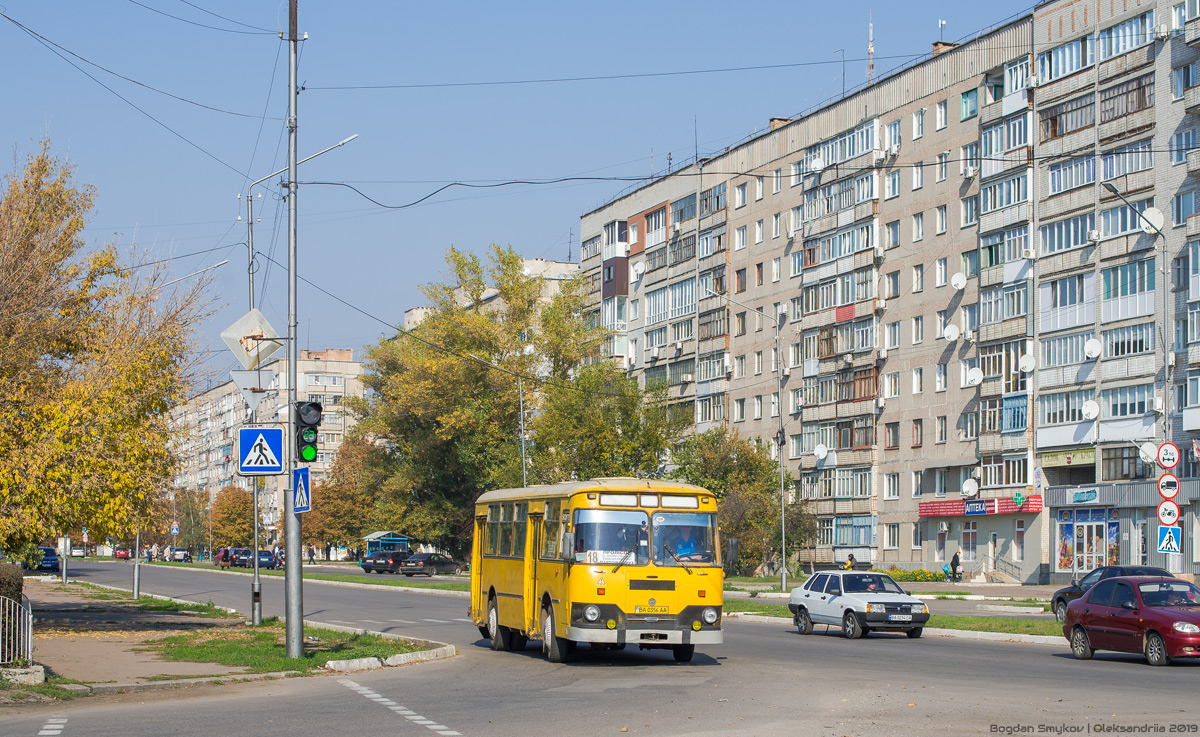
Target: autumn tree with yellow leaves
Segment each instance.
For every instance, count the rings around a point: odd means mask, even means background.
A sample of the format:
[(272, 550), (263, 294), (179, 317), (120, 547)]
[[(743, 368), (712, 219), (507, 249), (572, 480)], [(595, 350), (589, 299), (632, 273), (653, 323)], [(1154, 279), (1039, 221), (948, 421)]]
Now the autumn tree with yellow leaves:
[(10, 551), (84, 525), (95, 539), (126, 538), (145, 520), (172, 480), (176, 464), (168, 445), (172, 435), (168, 412), (188, 391), (190, 329), (204, 310), (201, 279), (188, 288), (166, 289), (163, 267), (121, 262), (112, 244), (90, 251), (82, 234), (96, 192), (90, 187), (75, 184), (71, 165), (53, 158), (46, 143), (26, 160), (23, 168), (0, 181), (0, 481), (0, 548)]

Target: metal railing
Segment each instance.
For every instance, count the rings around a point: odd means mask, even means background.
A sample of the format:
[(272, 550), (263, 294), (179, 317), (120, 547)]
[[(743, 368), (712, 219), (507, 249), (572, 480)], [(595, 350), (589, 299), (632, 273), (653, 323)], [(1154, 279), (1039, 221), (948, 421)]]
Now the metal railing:
[(995, 558), (995, 570), (1014, 579), (1019, 582), (1022, 580), (1021, 569), (1021, 564), (998, 554)]
[(8, 597), (0, 596), (0, 665), (7, 665), (19, 662), (28, 664), (32, 655), (32, 614), (28, 598), (23, 596), (20, 602)]

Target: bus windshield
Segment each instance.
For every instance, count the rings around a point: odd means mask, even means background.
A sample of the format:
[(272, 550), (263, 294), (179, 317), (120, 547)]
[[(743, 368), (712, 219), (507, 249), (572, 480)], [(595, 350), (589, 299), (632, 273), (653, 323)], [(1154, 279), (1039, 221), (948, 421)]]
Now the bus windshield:
[(576, 511), (574, 561), (592, 564), (604, 564), (647, 565), (649, 561), (649, 541), (647, 513), (640, 511), (629, 511), (582, 509)]
[(716, 542), (716, 520), (714, 514), (666, 512), (653, 512), (654, 561), (659, 565), (671, 566), (684, 565), (719, 565)]

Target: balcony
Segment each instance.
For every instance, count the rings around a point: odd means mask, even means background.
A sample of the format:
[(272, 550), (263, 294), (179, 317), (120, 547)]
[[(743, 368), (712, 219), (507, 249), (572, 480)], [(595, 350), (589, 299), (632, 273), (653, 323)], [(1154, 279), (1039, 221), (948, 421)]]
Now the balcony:
[(1085, 325), (1095, 324), (1095, 300), (1087, 300), (1080, 303), (1066, 307), (1048, 309), (1040, 311), (1039, 332), (1048, 332)]
[(1153, 314), (1155, 310), (1155, 292), (1150, 291), (1127, 295), (1101, 300), (1101, 320), (1106, 323), (1136, 317), (1144, 316)]
[(1185, 26), (1185, 43), (1194, 48), (1200, 48), (1200, 16), (1186, 21)]
[(1074, 269), (1092, 263), (1095, 257), (1096, 247), (1093, 245), (1089, 245), (1041, 257), (1039, 264), (1039, 275), (1043, 277), (1063, 271)]
[(1186, 165), (1188, 176), (1200, 176), (1200, 149), (1187, 152)]
[(1200, 113), (1200, 84), (1186, 89), (1184, 95), (1184, 107), (1186, 113), (1191, 114)]
[(1195, 214), (1187, 216), (1186, 229), (1186, 236), (1189, 238), (1200, 236), (1200, 214)]
[(1154, 126), (1155, 122), (1155, 108), (1152, 106), (1101, 124), (1098, 130), (1098, 136), (1102, 143), (1143, 131)]
[(1183, 427), (1184, 431), (1193, 432), (1200, 431), (1200, 407), (1188, 407), (1183, 410)]
[(1039, 450), (1044, 448), (1053, 447), (1072, 446), (1091, 443), (1094, 438), (1095, 421), (1088, 421), (1073, 424), (1039, 427), (1036, 432), (1036, 446)]
[(979, 233), (987, 233), (1030, 220), (1029, 209), (1029, 203), (1025, 202), (1000, 209), (981, 215), (979, 223)]
[(1096, 202), (1096, 192), (1093, 186), (1080, 187), (1045, 198), (1039, 204), (1039, 217), (1044, 220), (1052, 219), (1069, 212), (1094, 207)]
[(1155, 49), (1156, 45), (1151, 39), (1151, 42), (1100, 63), (1098, 75), (1099, 82), (1104, 82), (1116, 76), (1127, 73), (1152, 64), (1155, 58)]

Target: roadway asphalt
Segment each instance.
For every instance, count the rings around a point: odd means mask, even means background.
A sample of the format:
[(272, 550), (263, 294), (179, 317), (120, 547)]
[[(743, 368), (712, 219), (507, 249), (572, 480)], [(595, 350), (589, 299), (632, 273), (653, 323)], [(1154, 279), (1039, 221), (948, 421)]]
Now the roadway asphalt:
[[(577, 663), (552, 666), (532, 646), (522, 653), (493, 653), (466, 618), (466, 600), (457, 596), (341, 587), (305, 582), (305, 617), (455, 643), (461, 653), (454, 659), (415, 666), (334, 676), (87, 699), (53, 706), (6, 709), (0, 734), (37, 736), (48, 718), (67, 719), (63, 737), (198, 734), (296, 737), (352, 734), (573, 735), (613, 735), (627, 732), (654, 735), (951, 735), (1013, 733), (1020, 728), (1036, 733), (1092, 732), (1095, 724), (1138, 726), (1200, 723), (1188, 698), (1200, 684), (1200, 663), (1151, 669), (1140, 657), (1102, 654), (1088, 663), (1073, 660), (1066, 645), (1028, 645), (930, 637), (915, 640), (884, 634), (849, 642), (833, 632), (800, 637), (791, 626), (727, 621), (725, 645), (704, 648), (690, 665), (674, 664), (666, 652), (590, 652), (582, 648)], [(205, 571), (151, 567), (144, 570), (143, 591), (247, 609), (248, 579)], [(81, 580), (128, 587), (130, 570), (125, 564), (78, 563), (71, 572)], [(264, 612), (277, 615), (282, 609), (282, 580), (264, 579)]]

